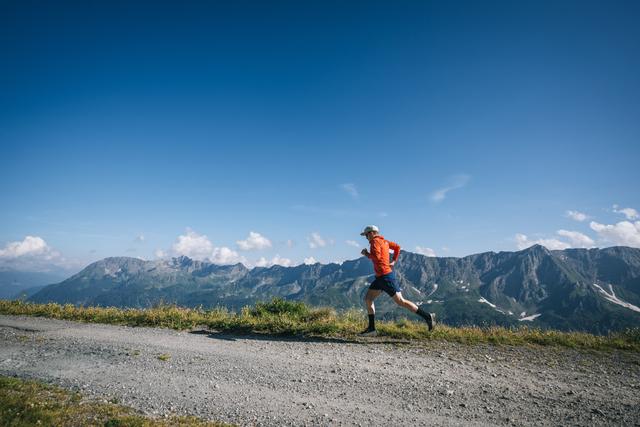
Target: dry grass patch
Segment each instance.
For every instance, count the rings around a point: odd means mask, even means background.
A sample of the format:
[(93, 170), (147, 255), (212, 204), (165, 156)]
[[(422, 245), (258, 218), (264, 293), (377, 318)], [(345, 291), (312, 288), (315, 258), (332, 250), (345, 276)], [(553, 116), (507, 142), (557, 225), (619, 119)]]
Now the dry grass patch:
[(44, 384), (36, 381), (28, 381), (10, 377), (0, 376), (0, 425), (17, 427), (38, 426), (58, 426), (62, 427), (95, 426), (113, 427), (120, 426), (143, 427), (167, 427), (171, 426), (192, 427), (217, 427), (230, 426), (227, 424), (204, 421), (194, 417), (180, 417), (174, 416), (167, 419), (156, 419), (142, 415), (130, 408), (110, 403), (86, 400), (78, 393), (70, 392), (61, 388)]
[[(323, 307), (319, 308), (311, 307), (301, 302), (288, 301), (277, 298), (271, 301), (244, 308), (238, 313), (231, 312), (223, 308), (204, 310), (200, 308), (186, 308), (173, 305), (162, 305), (146, 309), (124, 309), (109, 307), (79, 307), (69, 304), (35, 304), (16, 301), (0, 300), (0, 314), (41, 316), (53, 318), (88, 322), (135, 326), (163, 327), (180, 330), (185, 330), (201, 326), (224, 332), (314, 336), (341, 338), (355, 338), (365, 325), (365, 316), (356, 310), (339, 313), (330, 308)], [(509, 345), (529, 344), (603, 350), (618, 349), (634, 351), (640, 351), (640, 328), (603, 336), (579, 332), (564, 332), (524, 327), (511, 328), (497, 327), (455, 327), (439, 324), (435, 331), (430, 333), (423, 322), (402, 319), (397, 321), (378, 321), (379, 335), (400, 339), (406, 339), (418, 342), (440, 340), (467, 344), (486, 343)]]

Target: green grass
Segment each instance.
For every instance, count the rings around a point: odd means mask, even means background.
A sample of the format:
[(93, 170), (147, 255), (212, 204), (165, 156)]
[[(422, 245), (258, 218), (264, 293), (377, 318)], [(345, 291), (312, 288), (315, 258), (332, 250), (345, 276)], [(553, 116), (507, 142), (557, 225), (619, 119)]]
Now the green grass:
[[(69, 304), (35, 304), (18, 301), (0, 300), (0, 314), (37, 316), (96, 323), (136, 326), (164, 327), (181, 330), (203, 327), (223, 332), (244, 333), (260, 333), (277, 335), (330, 337), (352, 339), (364, 328), (366, 315), (356, 310), (339, 313), (332, 309), (311, 307), (301, 302), (293, 302), (277, 298), (269, 302), (243, 308), (239, 314), (223, 309), (204, 310), (200, 308), (185, 308), (172, 305), (162, 305), (147, 309), (124, 309), (109, 307), (79, 307)], [(578, 332), (564, 332), (523, 327), (512, 328), (498, 327), (451, 327), (440, 323), (433, 333), (428, 332), (424, 322), (402, 319), (397, 321), (377, 322), (379, 336), (410, 340), (414, 342), (445, 341), (469, 344), (487, 343), (509, 345), (522, 345), (529, 344), (603, 350), (616, 349), (640, 351), (640, 327), (604, 336)]]
[(175, 416), (162, 420), (144, 416), (130, 408), (111, 403), (104, 403), (91, 400), (86, 400), (78, 393), (68, 391), (58, 387), (48, 385), (35, 381), (28, 381), (10, 377), (0, 376), (0, 426), (24, 427), (31, 426), (59, 426), (63, 427), (90, 426), (118, 427), (122, 426), (141, 427), (182, 426), (197, 426), (220, 427), (229, 425), (220, 423), (207, 422), (194, 417), (179, 417)]

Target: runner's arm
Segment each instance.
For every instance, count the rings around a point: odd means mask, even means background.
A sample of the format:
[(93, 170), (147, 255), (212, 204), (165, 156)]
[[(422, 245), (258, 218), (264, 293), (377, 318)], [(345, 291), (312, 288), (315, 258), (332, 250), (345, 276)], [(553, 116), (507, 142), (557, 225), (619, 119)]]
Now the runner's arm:
[(392, 262), (394, 263), (397, 261), (400, 254), (400, 246), (396, 243), (391, 241), (387, 241), (389, 245), (389, 248), (394, 251), (393, 259)]

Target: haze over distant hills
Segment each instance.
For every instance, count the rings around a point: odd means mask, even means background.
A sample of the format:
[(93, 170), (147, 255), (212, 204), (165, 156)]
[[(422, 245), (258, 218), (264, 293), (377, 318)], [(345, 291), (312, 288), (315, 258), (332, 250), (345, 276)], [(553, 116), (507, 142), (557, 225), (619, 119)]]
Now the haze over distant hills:
[(65, 279), (69, 274), (62, 271), (40, 272), (32, 272), (9, 269), (0, 269), (0, 298), (16, 298), (22, 295), (30, 296), (31, 295), (45, 286), (59, 281)]
[[(406, 297), (429, 305), (430, 310), (438, 313), (442, 321), (454, 325), (513, 325), (524, 324), (568, 330), (582, 330), (601, 333), (640, 325), (640, 249), (621, 247), (601, 249), (573, 249), (550, 251), (542, 246), (536, 245), (518, 252), (487, 252), (459, 258), (437, 258), (403, 251), (395, 269)], [(31, 296), (30, 301), (125, 307), (148, 307), (163, 301), (191, 307), (200, 306), (207, 307), (224, 306), (234, 309), (276, 296), (341, 309), (362, 306), (362, 297), (372, 277), (372, 263), (364, 257), (340, 264), (321, 264), (247, 269), (243, 264), (223, 266), (182, 257), (165, 260), (147, 261), (135, 258), (115, 257), (95, 262), (77, 274), (59, 283), (48, 286)], [(398, 310), (384, 294), (377, 301), (380, 314), (390, 317), (407, 313)]]

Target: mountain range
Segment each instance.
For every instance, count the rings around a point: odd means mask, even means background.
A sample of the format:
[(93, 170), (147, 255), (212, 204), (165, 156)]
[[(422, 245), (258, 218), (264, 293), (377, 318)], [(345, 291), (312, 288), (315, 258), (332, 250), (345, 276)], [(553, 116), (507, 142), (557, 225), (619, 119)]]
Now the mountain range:
[[(569, 249), (552, 252), (539, 244), (516, 252), (488, 252), (462, 257), (430, 257), (403, 251), (395, 268), (405, 298), (427, 305), (442, 321), (452, 325), (491, 325), (512, 326), (525, 324), (537, 327), (605, 333), (640, 326), (640, 249), (625, 247), (613, 247), (601, 249)], [(111, 257), (95, 262), (66, 280), (45, 287), (29, 297), (28, 301), (68, 303), (87, 305), (129, 307), (149, 307), (162, 302), (191, 307), (202, 306), (206, 308), (222, 306), (235, 310), (247, 305), (277, 297), (340, 309), (363, 308), (362, 298), (373, 275), (372, 263), (365, 257), (341, 263), (247, 268), (241, 264), (225, 266), (183, 257), (151, 261), (125, 257)], [(392, 318), (411, 314), (396, 307), (385, 294), (375, 302), (382, 317)]]

